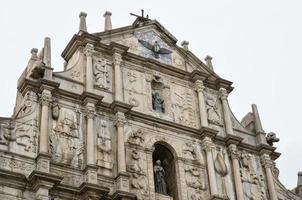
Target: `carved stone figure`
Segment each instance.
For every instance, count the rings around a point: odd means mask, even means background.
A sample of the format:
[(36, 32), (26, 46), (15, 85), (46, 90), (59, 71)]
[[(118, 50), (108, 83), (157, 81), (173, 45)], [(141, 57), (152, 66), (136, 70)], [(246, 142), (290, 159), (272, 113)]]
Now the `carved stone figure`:
[(157, 112), (161, 113), (165, 113), (164, 101), (160, 96), (159, 92), (156, 91), (152, 93), (152, 102), (153, 110), (155, 110)]
[(98, 157), (98, 161), (101, 161), (105, 163), (100, 163), (101, 165), (103, 164), (107, 165), (111, 163), (111, 154), (112, 150), (111, 143), (111, 138), (107, 131), (107, 127), (106, 123), (107, 122), (102, 120), (98, 129), (98, 133), (97, 144), (98, 149), (100, 153)]
[(198, 168), (190, 166), (186, 166), (184, 170), (185, 171), (186, 179), (186, 183), (188, 187), (188, 199), (191, 200), (199, 200), (203, 199), (204, 195), (202, 191), (205, 191), (207, 188), (205, 181), (205, 177), (203, 176), (202, 175)]
[(110, 82), (108, 70), (107, 68), (108, 64), (106, 60), (104, 59), (97, 59), (95, 62), (94, 68), (95, 84), (96, 86), (100, 88), (107, 89), (109, 88), (109, 84)]
[(188, 159), (195, 160), (197, 159), (197, 152), (195, 151), (194, 144), (190, 142), (187, 142), (183, 149), (184, 157)]
[(158, 159), (155, 163), (154, 167), (154, 171), (155, 187), (155, 192), (162, 194), (167, 195), (167, 187), (165, 177), (165, 171), (161, 164), (161, 161), (159, 160)]
[(267, 134), (266, 139), (267, 143), (272, 146), (273, 146), (273, 143), (278, 142), (279, 142), (279, 138), (277, 138), (276, 134), (272, 132), (271, 132)]
[(55, 121), (56, 120), (59, 118), (60, 108), (57, 102), (55, 100), (52, 105), (52, 117)]
[[(131, 172), (132, 181), (131, 182), (131, 186), (135, 189), (139, 190), (143, 197), (148, 195), (147, 186), (147, 181), (146, 174), (143, 170), (142, 166), (141, 165), (141, 157), (138, 151), (134, 150), (131, 153), (131, 158), (130, 163), (127, 167), (127, 169), (130, 173)], [(139, 197), (139, 199), (143, 199), (145, 198)]]
[(206, 100), (207, 109), (208, 119), (209, 122), (214, 124), (219, 125), (220, 123), (220, 118), (217, 102), (214, 98), (215, 97), (209, 96), (208, 96)]
[(165, 48), (160, 47), (159, 43), (156, 40), (153, 45), (146, 41), (142, 40), (139, 39), (138, 41), (146, 48), (152, 51), (154, 55), (155, 58), (159, 58), (159, 55), (162, 54), (170, 54), (173, 52)]
[(79, 131), (76, 114), (73, 111), (63, 108), (60, 111), (59, 119), (54, 122), (54, 127), (50, 135), (50, 147), (52, 155), (52, 159), (56, 162), (67, 164), (75, 167), (79, 167), (82, 165), (83, 157), (83, 152), (84, 146), (82, 142), (79, 137)]

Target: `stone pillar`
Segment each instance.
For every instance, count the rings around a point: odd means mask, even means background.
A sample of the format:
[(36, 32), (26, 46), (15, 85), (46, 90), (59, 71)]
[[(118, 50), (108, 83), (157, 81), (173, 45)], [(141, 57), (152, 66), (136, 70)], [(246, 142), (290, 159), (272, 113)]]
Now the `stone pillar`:
[(86, 18), (87, 14), (88, 13), (82, 12), (80, 12), (79, 17), (80, 18), (79, 31), (87, 32)]
[(96, 164), (95, 151), (94, 131), (94, 123), (95, 109), (95, 105), (89, 102), (88, 102), (86, 106), (87, 111), (86, 109), (87, 127), (87, 135), (86, 140), (87, 138), (86, 145), (87, 159), (86, 161), (87, 165), (91, 165), (93, 166)]
[(124, 137), (124, 130), (125, 118), (124, 113), (120, 112), (117, 112), (116, 115), (116, 119), (117, 137), (117, 155), (118, 173), (121, 173), (126, 172), (126, 165), (125, 154)]
[(200, 119), (201, 127), (208, 127), (208, 118), (206, 108), (204, 94), (203, 92), (205, 88), (202, 81), (201, 80), (197, 80), (195, 83), (195, 90), (197, 91), (198, 95), (198, 99), (200, 115)]
[(267, 154), (263, 154), (261, 157), (261, 161), (263, 166), (265, 170), (267, 183), (268, 184), (269, 198), (271, 200), (278, 200), (277, 195), (277, 193), (275, 187), (274, 179), (272, 173), (272, 168), (273, 164), (271, 160), (269, 155)]
[(104, 15), (103, 15), (105, 19), (104, 31), (108, 31), (112, 29), (111, 17), (112, 13), (108, 11), (106, 11)]
[(121, 68), (120, 66), (122, 59), (122, 55), (116, 52), (113, 54), (114, 68), (114, 72), (115, 90), (115, 100), (118, 101), (123, 101), (122, 82)]
[(45, 68), (44, 77), (45, 79), (52, 80), (52, 76), (51, 59), (51, 41), (49, 37), (45, 37), (44, 40), (43, 57), (42, 62), (44, 63), (46, 70)]
[(228, 148), (232, 160), (233, 172), (234, 176), (235, 188), (237, 200), (244, 200), (243, 188), (241, 180), (241, 176), (240, 171), (239, 161), (240, 155), (237, 148), (235, 144), (230, 144)]
[(93, 45), (88, 43), (85, 47), (84, 52), (84, 53), (86, 56), (87, 61), (86, 62), (86, 91), (88, 92), (92, 92), (93, 90), (93, 69), (92, 56), (94, 51), (94, 47)]
[(212, 150), (214, 146), (211, 139), (207, 137), (206, 136), (203, 140), (202, 145), (205, 151), (206, 155), (207, 167), (208, 175), (209, 179), (210, 191), (211, 196), (219, 195), (218, 194), (217, 184), (215, 172), (214, 163), (212, 152)]
[(226, 130), (226, 133), (230, 135), (234, 135), (232, 122), (231, 120), (231, 116), (227, 99), (228, 95), (227, 90), (224, 88), (220, 88), (220, 97), (222, 104), (223, 113), (224, 117), (224, 121)]
[(49, 138), (48, 133), (49, 130), (48, 129), (49, 125), (48, 124), (49, 106), (51, 101), (52, 101), (52, 96), (50, 91), (46, 89), (45, 88), (42, 92), (41, 97), (41, 103), (42, 107), (41, 112), (40, 126), (39, 153), (43, 154), (47, 154), (49, 153), (49, 149), (48, 138)]

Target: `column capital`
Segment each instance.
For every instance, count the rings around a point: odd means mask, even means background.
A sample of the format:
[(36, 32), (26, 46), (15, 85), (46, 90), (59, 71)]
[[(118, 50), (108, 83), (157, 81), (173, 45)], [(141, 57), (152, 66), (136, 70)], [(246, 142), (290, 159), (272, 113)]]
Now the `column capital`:
[(194, 84), (194, 89), (198, 92), (203, 92), (205, 88), (205, 87), (202, 80), (196, 80)]
[(95, 107), (92, 103), (92, 105), (87, 105), (85, 111), (85, 116), (89, 119), (93, 119), (95, 116), (96, 114)]
[(227, 100), (228, 94), (226, 89), (225, 88), (221, 88), (219, 89), (220, 95), (221, 100)]
[(207, 137), (205, 137), (202, 142), (202, 149), (206, 151), (206, 152), (210, 151), (215, 147), (213, 142), (212, 142), (211, 138)]
[(94, 45), (89, 43), (87, 43), (84, 49), (84, 53), (88, 58), (88, 56), (91, 57), (94, 52)]
[(272, 168), (273, 166), (273, 162), (268, 154), (263, 154), (261, 157), (261, 163), (264, 168)]
[(240, 152), (238, 150), (237, 146), (234, 144), (230, 144), (228, 147), (228, 151), (232, 159), (236, 159), (239, 160), (240, 158)]
[(113, 55), (113, 61), (114, 65), (118, 65), (122, 62), (123, 58), (122, 60), (122, 55), (120, 53), (116, 52), (114, 52)]
[(40, 101), (43, 106), (49, 106), (49, 105), (52, 101), (52, 96), (50, 91), (48, 90), (43, 90), (40, 97)]
[(124, 113), (120, 112), (117, 112), (115, 117), (116, 117), (115, 125), (118, 127), (123, 127), (126, 121), (126, 119)]

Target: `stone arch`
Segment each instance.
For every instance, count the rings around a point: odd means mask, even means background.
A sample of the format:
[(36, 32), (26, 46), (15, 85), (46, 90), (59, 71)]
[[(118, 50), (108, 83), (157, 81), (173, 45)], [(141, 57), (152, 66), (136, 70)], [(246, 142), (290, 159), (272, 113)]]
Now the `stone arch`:
[[(177, 154), (173, 147), (168, 143), (166, 141), (160, 140), (153, 143), (152, 150), (152, 160), (153, 166), (154, 182), (154, 186), (156, 194), (157, 195), (164, 195), (173, 197), (174, 200), (176, 200), (180, 199), (179, 192), (179, 186), (180, 180), (178, 171)], [(158, 161), (160, 161), (160, 168), (161, 166), (164, 172), (164, 186), (163, 186), (165, 189), (163, 193), (163, 191), (158, 185), (160, 181), (158, 181), (158, 172), (155, 171), (158, 166)]]
[(162, 136), (157, 136), (159, 135), (152, 137), (147, 140), (146, 143), (146, 149), (150, 151), (153, 151), (153, 147), (155, 143), (160, 143), (170, 150), (174, 157), (176, 159), (180, 157), (181, 157), (181, 152), (178, 151), (178, 148), (176, 148), (177, 145), (169, 138)]

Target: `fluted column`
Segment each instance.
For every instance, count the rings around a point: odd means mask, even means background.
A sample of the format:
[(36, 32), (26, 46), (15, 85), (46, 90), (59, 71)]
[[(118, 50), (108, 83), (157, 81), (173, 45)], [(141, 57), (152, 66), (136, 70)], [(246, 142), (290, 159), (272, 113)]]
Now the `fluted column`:
[(234, 135), (232, 121), (231, 122), (231, 117), (229, 107), (227, 98), (228, 96), (227, 90), (224, 88), (220, 88), (220, 97), (222, 104), (223, 113), (224, 117), (224, 121), (226, 130), (226, 133), (230, 135)]
[(92, 92), (93, 90), (93, 73), (92, 56), (94, 51), (94, 47), (93, 45), (88, 43), (85, 47), (84, 52), (84, 53), (86, 56), (86, 87), (86, 91), (88, 92)]
[(126, 165), (125, 154), (124, 137), (124, 130), (125, 118), (124, 113), (120, 112), (117, 112), (116, 115), (116, 119), (117, 137), (117, 159), (118, 169), (118, 173), (126, 172)]
[(268, 185), (269, 197), (270, 200), (278, 200), (277, 196), (277, 192), (276, 192), (274, 180), (271, 169), (272, 169), (273, 163), (271, 160), (269, 155), (265, 154), (261, 156), (261, 162), (265, 170), (267, 182)]
[(210, 138), (206, 137), (207, 138), (204, 138), (202, 145), (205, 151), (206, 155), (207, 165), (207, 169), (209, 178), (210, 192), (211, 195), (218, 195), (217, 183), (216, 178), (215, 172), (214, 163), (212, 152), (212, 150), (214, 146)]
[(95, 109), (95, 105), (91, 103), (89, 103), (86, 105), (86, 109), (87, 127), (87, 135), (86, 140), (87, 138), (86, 144), (87, 160), (87, 165), (95, 165), (96, 163), (95, 155), (95, 151), (94, 132), (94, 123)]
[(42, 108), (41, 111), (40, 131), (39, 148), (39, 153), (46, 154), (48, 154), (49, 150), (48, 137), (48, 121), (49, 107), (50, 103), (52, 100), (52, 96), (50, 91), (46, 89), (45, 88), (42, 92), (40, 101), (41, 101)]
[(118, 101), (123, 101), (122, 86), (122, 80), (121, 69), (120, 65), (122, 60), (122, 55), (116, 52), (113, 55), (114, 66), (114, 70), (115, 88), (115, 100)]
[(204, 94), (203, 92), (205, 88), (202, 81), (201, 80), (197, 80), (195, 83), (195, 90), (197, 91), (198, 95), (198, 99), (200, 115), (200, 122), (202, 127), (208, 127), (208, 118), (206, 108)]
[(242, 183), (241, 180), (240, 170), (239, 161), (240, 155), (237, 148), (235, 144), (230, 144), (228, 148), (232, 161), (233, 170), (235, 185), (236, 194), (237, 200), (244, 200), (243, 189)]

